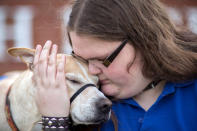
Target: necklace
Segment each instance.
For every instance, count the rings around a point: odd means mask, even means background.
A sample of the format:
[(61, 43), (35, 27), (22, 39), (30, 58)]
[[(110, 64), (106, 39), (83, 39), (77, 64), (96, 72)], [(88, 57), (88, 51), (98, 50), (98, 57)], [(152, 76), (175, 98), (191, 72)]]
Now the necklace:
[(156, 86), (161, 80), (155, 80), (157, 81), (153, 81), (146, 86), (146, 88), (141, 92), (147, 91), (147, 90), (155, 88)]

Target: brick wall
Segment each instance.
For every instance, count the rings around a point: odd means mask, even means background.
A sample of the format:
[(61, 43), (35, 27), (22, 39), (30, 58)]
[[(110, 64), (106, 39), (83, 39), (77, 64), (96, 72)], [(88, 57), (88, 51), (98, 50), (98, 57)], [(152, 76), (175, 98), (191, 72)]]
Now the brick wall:
[[(25, 64), (22, 63), (14, 58), (10, 57), (6, 52), (7, 49), (14, 46), (21, 47), (34, 48), (37, 43), (43, 45), (45, 41), (49, 39), (60, 46), (61, 52), (63, 51), (68, 52), (67, 47), (65, 33), (65, 24), (67, 20), (70, 9), (67, 7), (70, 0), (0, 0), (0, 76), (5, 72), (12, 70), (22, 70), (26, 68)], [(197, 0), (162, 0), (163, 3), (165, 3), (168, 13), (171, 17), (176, 23), (178, 25), (183, 25), (189, 27), (193, 31), (197, 33)]]
[(62, 25), (63, 18), (62, 13), (63, 10), (67, 5), (69, 1), (67, 0), (0, 0), (0, 57), (0, 75), (5, 72), (12, 70), (22, 70), (26, 68), (26, 65), (22, 63), (17, 59), (10, 57), (7, 53), (7, 49), (11, 47), (21, 47), (34, 48), (36, 44), (44, 45), (45, 41), (49, 39), (60, 46), (63, 42)]

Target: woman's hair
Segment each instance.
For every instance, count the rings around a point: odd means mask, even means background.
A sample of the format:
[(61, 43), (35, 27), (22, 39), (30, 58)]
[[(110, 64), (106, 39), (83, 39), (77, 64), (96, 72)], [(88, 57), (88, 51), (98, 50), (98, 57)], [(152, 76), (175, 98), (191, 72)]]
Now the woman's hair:
[(161, 4), (158, 0), (77, 0), (73, 6), (68, 25), (68, 31), (75, 31), (79, 35), (86, 35), (105, 40), (112, 41), (121, 41), (125, 39), (129, 39), (129, 43), (133, 45), (136, 50), (140, 52), (144, 63), (142, 73), (143, 71), (144, 76), (149, 77), (155, 79), (163, 79), (169, 81), (179, 81), (192, 79), (197, 76), (197, 36), (191, 32), (185, 29), (181, 29), (176, 27), (171, 21), (168, 16), (165, 12)]

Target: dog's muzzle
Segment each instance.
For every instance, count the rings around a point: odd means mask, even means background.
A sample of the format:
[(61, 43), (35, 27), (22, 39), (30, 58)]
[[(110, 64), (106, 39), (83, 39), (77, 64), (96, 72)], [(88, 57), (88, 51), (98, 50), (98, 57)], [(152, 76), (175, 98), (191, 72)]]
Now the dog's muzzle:
[[(95, 106), (94, 113), (94, 117), (88, 117), (86, 116), (88, 119), (85, 120), (86, 123), (96, 124), (100, 124), (108, 120), (110, 116), (110, 112), (112, 104), (110, 100), (106, 98), (99, 98), (95, 101), (94, 106)], [(70, 99), (70, 105), (78, 95), (88, 87), (96, 87), (96, 85), (94, 84), (87, 84), (83, 86), (78, 90), (74, 93), (74, 94)], [(81, 120), (77, 118), (75, 114), (74, 117), (74, 118), (79, 120), (79, 121)]]
[(88, 87), (93, 87), (91, 86), (96, 87), (96, 85), (92, 84), (87, 84), (83, 86), (75, 93), (74, 94), (70, 99), (70, 105), (76, 97), (84, 90)]

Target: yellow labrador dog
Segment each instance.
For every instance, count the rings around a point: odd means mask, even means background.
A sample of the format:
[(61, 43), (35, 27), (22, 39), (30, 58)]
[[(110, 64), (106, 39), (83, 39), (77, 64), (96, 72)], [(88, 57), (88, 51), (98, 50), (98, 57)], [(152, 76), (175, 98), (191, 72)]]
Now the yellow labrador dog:
[[(17, 129), (21, 131), (31, 131), (33, 127), (37, 122), (41, 120), (41, 116), (38, 110), (35, 102), (36, 86), (32, 80), (33, 72), (33, 62), (34, 54), (35, 50), (26, 48), (12, 48), (8, 50), (9, 54), (16, 57), (18, 56), (23, 62), (27, 64), (28, 69), (21, 73), (14, 73), (14, 75), (9, 75), (8, 78), (0, 81), (0, 130), (3, 131), (15, 130)], [(86, 64), (78, 59), (70, 55), (62, 54), (57, 54), (57, 65), (60, 60), (62, 55), (66, 55), (65, 76), (66, 82), (68, 89), (71, 102), (70, 115), (72, 119), (74, 124), (97, 124), (105, 121), (109, 119), (111, 112), (110, 108), (112, 104), (110, 100), (105, 97), (98, 89), (97, 82), (98, 84), (98, 78), (88, 73), (88, 69)]]

